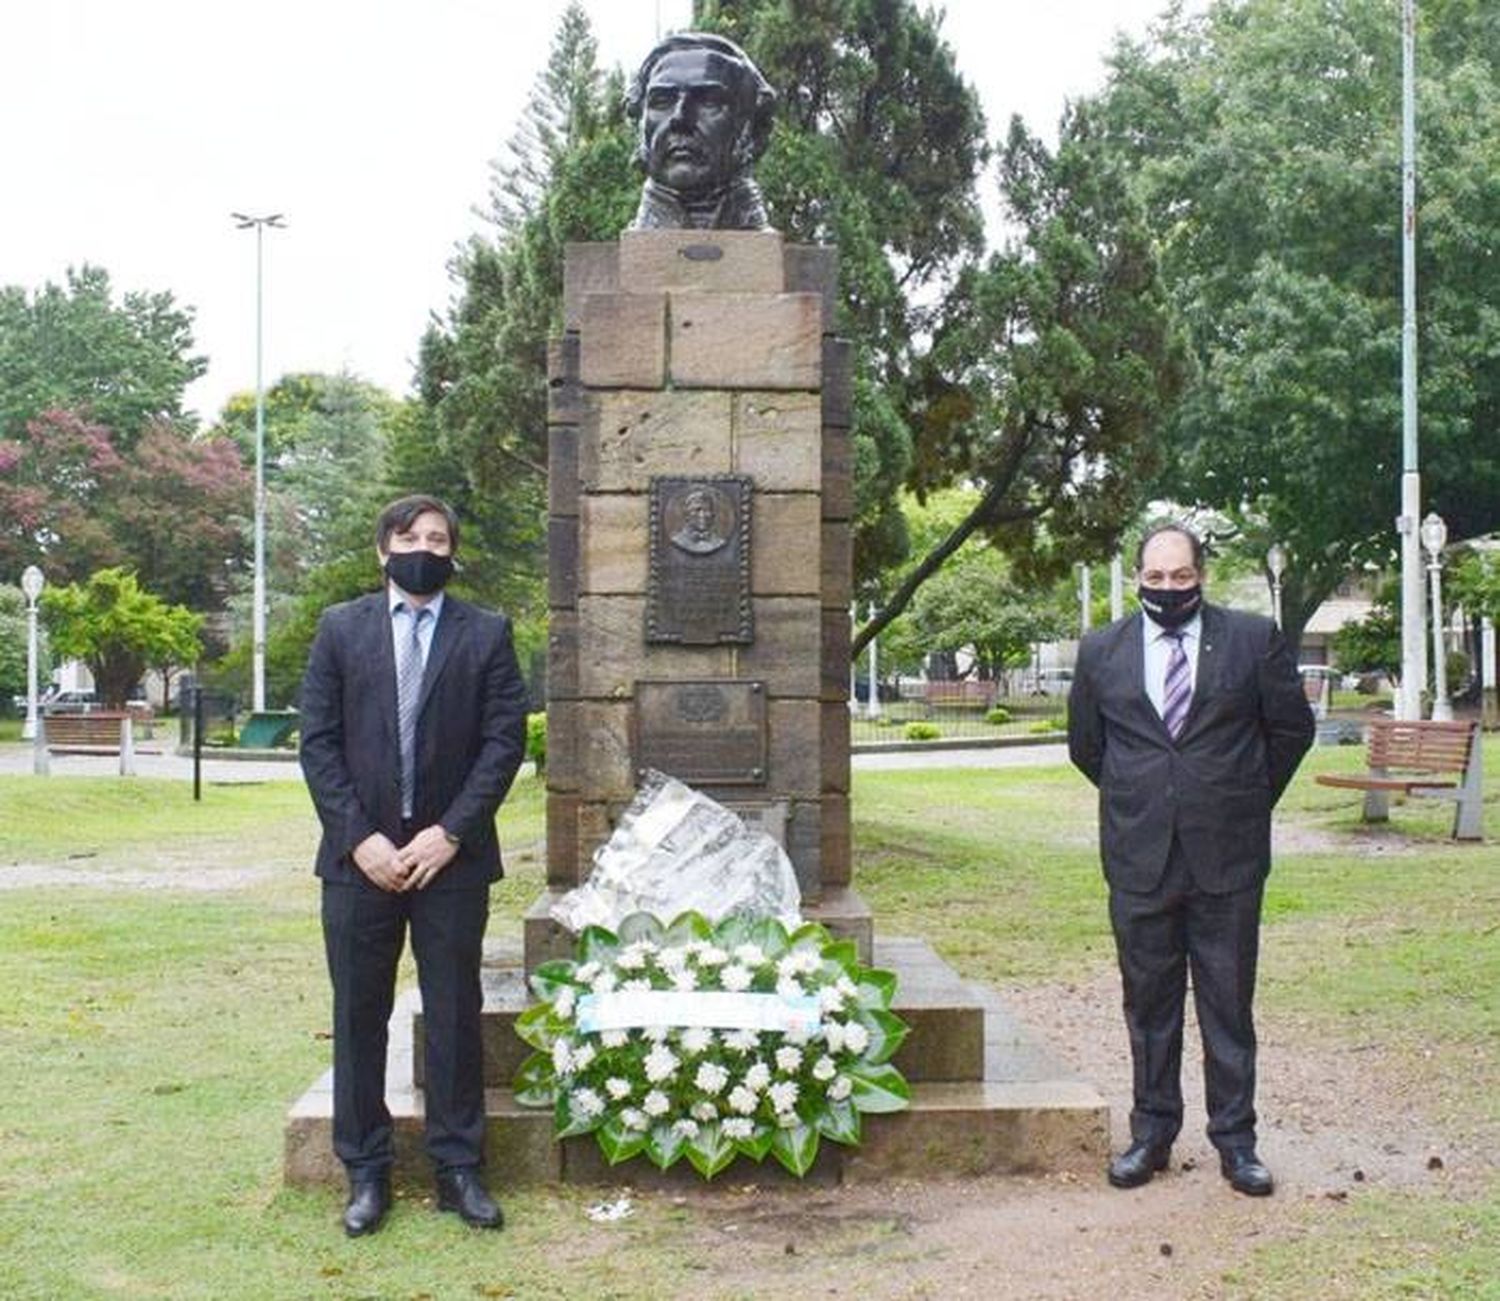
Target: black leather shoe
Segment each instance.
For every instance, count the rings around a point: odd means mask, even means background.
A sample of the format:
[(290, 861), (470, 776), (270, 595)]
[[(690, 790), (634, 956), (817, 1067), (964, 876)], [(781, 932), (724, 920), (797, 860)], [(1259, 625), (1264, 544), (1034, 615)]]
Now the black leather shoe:
[(1238, 1149), (1220, 1152), (1221, 1172), (1235, 1191), (1251, 1196), (1267, 1196), (1273, 1192), (1274, 1184), (1270, 1171), (1259, 1159), (1253, 1149)]
[(1141, 1186), (1149, 1182), (1154, 1174), (1166, 1168), (1170, 1158), (1171, 1146), (1158, 1144), (1143, 1140), (1137, 1140), (1123, 1153), (1111, 1161), (1108, 1170), (1108, 1182), (1116, 1188), (1132, 1188)]
[(503, 1224), (503, 1215), (499, 1206), (489, 1194), (475, 1171), (468, 1168), (459, 1168), (437, 1174), (438, 1210), (448, 1212), (456, 1212), (470, 1226), (498, 1230)]
[(350, 1195), (343, 1216), (343, 1224), (347, 1236), (354, 1237), (366, 1235), (378, 1229), (389, 1209), (391, 1201), (389, 1179), (384, 1176), (352, 1179)]

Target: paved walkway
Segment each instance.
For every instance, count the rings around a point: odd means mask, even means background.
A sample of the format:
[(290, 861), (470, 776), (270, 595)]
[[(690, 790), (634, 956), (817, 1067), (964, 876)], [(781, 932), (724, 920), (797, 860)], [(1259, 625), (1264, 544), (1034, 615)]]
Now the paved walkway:
[[(1066, 745), (1060, 743), (986, 749), (943, 749), (854, 754), (852, 762), (855, 770), (889, 770), (961, 767), (1001, 768), (1067, 763)], [(202, 779), (207, 784), (258, 783), (281, 780), (302, 781), (301, 767), (293, 760), (231, 760), (204, 756)], [(137, 777), (192, 781), (193, 759), (171, 752), (164, 744), (162, 753), (136, 753)], [(55, 755), (50, 760), (51, 774), (58, 776), (118, 776), (118, 760), (115, 756)], [(34, 768), (30, 743), (0, 743), (0, 774), (30, 774)]]

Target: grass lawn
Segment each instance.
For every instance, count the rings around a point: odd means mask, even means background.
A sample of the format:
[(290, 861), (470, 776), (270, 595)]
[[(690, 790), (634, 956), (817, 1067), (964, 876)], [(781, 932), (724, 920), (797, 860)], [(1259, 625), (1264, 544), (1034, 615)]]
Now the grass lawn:
[[(496, 1237), (402, 1207), (376, 1238), (349, 1244), (336, 1231), (337, 1196), (282, 1189), (280, 1137), (286, 1107), (327, 1064), (327, 993), (310, 860), (317, 826), (298, 783), (208, 788), (200, 806), (175, 785), (147, 780), (0, 778), (0, 864), (87, 867), (91, 884), (0, 889), (0, 1297), (642, 1297), (710, 1294), (691, 1203), (645, 1198), (631, 1220), (603, 1227), (583, 1216), (598, 1190), (531, 1190), (507, 1194), (508, 1228)], [(1500, 1120), (1500, 843), (1458, 847), (1448, 841), (1449, 805), (1409, 803), (1382, 833), (1359, 828), (1357, 796), (1315, 786), (1312, 772), (1360, 767), (1361, 749), (1317, 750), (1286, 798), (1286, 841), (1269, 889), (1261, 1007), (1342, 1042), (1377, 1041), (1409, 1059), (1427, 1105), (1453, 1125), (1491, 1133)], [(1092, 833), (1093, 794), (1066, 768), (862, 773), (855, 783), (856, 881), (887, 933), (924, 934), (968, 976), (1012, 983), (1064, 981), (1099, 971), (1114, 961)], [(1495, 1297), (1500, 1276), (1500, 1188), (1492, 1183), (1447, 1203), (1419, 1193), (1371, 1195), (1332, 1220), (1310, 1201), (1303, 1235), (1252, 1250), (1223, 1285), (1240, 1296)], [(538, 785), (524, 781), (501, 816), (510, 876), (494, 893), (492, 930), (511, 934), (542, 882), (543, 799)], [(206, 866), (246, 872), (235, 888), (193, 888)], [(849, 1291), (879, 1263), (849, 1256)], [(1499, 828), (1500, 779), (1490, 781), (1491, 828)]]

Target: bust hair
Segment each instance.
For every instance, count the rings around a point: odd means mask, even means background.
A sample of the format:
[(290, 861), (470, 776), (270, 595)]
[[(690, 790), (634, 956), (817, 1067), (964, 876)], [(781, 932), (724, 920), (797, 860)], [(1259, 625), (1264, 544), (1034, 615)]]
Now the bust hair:
[(1203, 542), (1196, 532), (1178, 520), (1167, 519), (1154, 522), (1150, 524), (1138, 543), (1135, 554), (1135, 568), (1139, 572), (1142, 567), (1144, 552), (1148, 544), (1156, 537), (1163, 534), (1174, 533), (1184, 537), (1190, 544), (1194, 566), (1201, 574), (1205, 570), (1205, 551)]
[(388, 555), (390, 538), (395, 534), (409, 528), (421, 514), (431, 512), (442, 515), (449, 531), (451, 551), (457, 552), (460, 534), (458, 517), (452, 507), (439, 498), (425, 494), (413, 494), (396, 499), (383, 508), (376, 520), (375, 538), (378, 551)]

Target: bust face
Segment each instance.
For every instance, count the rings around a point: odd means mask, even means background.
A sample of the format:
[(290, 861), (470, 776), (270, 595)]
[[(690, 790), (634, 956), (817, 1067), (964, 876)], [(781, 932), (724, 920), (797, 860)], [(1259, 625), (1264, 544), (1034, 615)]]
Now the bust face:
[(687, 196), (709, 193), (726, 185), (735, 173), (735, 146), (743, 123), (736, 106), (739, 69), (728, 59), (704, 48), (668, 51), (653, 67), (646, 91), (641, 123), (642, 139), (648, 173), (653, 180)]

